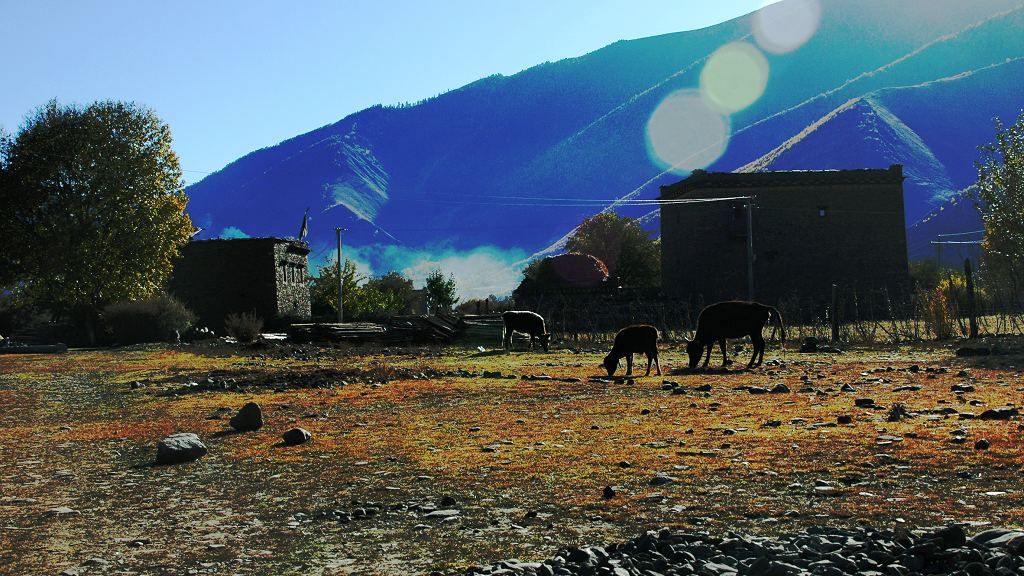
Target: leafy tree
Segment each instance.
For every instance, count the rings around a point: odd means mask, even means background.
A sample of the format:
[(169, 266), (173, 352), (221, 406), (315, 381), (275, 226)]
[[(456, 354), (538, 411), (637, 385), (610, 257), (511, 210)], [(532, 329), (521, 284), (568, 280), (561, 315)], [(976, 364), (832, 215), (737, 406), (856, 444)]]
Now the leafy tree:
[(990, 285), (997, 280), (1008, 281), (1017, 295), (1024, 282), (1024, 220), (1021, 216), (1024, 212), (1024, 112), (1007, 128), (999, 118), (995, 119), (996, 141), (979, 147), (981, 158), (975, 163), (978, 171), (977, 193), (985, 229), (985, 238), (983, 242), (983, 263)]
[(620, 285), (645, 287), (661, 285), (660, 240), (652, 240), (648, 232), (644, 230), (636, 219), (628, 217), (622, 217), (610, 212), (602, 212), (583, 221), (576, 229), (567, 241), (565, 249), (569, 252), (578, 252), (595, 256), (607, 266), (610, 276), (617, 279)]
[(446, 279), (440, 270), (435, 269), (427, 276), (425, 284), (427, 302), (430, 312), (435, 313), (441, 311), (451, 311), (458, 301), (456, 283), (454, 277), (449, 275)]
[(104, 101), (84, 106), (59, 104), (54, 100), (30, 113), (15, 137), (0, 140), (0, 206), (4, 207), (0, 222), (0, 245), (4, 254), (0, 281), (15, 285), (20, 296), (44, 307), (57, 317), (71, 317), (86, 329), (90, 341), (94, 339), (95, 323), (102, 308), (110, 302), (146, 298), (164, 285), (172, 270), (173, 262), (195, 229), (184, 211), (187, 202), (177, 155), (171, 150), (171, 129), (150, 110), (131, 103)]
[(414, 298), (414, 287), (412, 281), (397, 272), (389, 272), (388, 274), (369, 280), (363, 288), (365, 291), (374, 293), (373, 297), (376, 301), (376, 309), (383, 315), (405, 314), (410, 308)]
[[(331, 314), (336, 317), (338, 306), (338, 274), (337, 267), (332, 264), (318, 267), (318, 275), (310, 278), (310, 285), (313, 314)], [(344, 308), (346, 316), (355, 317), (361, 304), (358, 284), (363, 278), (357, 277), (356, 268), (353, 262), (346, 258), (342, 268), (342, 288)]]
[[(342, 266), (344, 315), (346, 319), (356, 319), (379, 318), (405, 313), (409, 308), (413, 299), (413, 282), (395, 271), (373, 279), (357, 275), (356, 268), (353, 262), (347, 259)], [(338, 282), (337, 267), (334, 265), (318, 266), (318, 276), (310, 279), (313, 308), (314, 314), (337, 316), (337, 290)]]

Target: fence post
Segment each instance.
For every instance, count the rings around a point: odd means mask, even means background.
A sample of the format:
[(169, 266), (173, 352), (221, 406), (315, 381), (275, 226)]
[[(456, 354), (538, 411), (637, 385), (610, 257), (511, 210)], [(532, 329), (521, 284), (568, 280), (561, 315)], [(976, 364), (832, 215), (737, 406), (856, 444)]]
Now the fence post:
[(838, 304), (838, 290), (837, 285), (833, 283), (831, 290), (831, 306), (830, 310), (831, 316), (831, 339), (833, 343), (839, 343), (839, 337)]
[(969, 258), (965, 259), (964, 268), (966, 281), (967, 297), (967, 304), (969, 319), (969, 338), (978, 338), (978, 327), (976, 315), (975, 294), (972, 270), (971, 262)]

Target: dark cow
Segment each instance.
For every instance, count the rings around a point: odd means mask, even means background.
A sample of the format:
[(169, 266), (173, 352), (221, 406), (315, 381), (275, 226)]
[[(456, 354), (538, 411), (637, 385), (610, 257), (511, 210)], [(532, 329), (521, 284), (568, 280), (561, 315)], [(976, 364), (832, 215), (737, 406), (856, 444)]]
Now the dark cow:
[(657, 375), (661, 375), (660, 366), (658, 359), (657, 341), (659, 336), (658, 330), (654, 326), (646, 325), (634, 325), (621, 329), (615, 336), (612, 349), (604, 359), (602, 365), (608, 371), (608, 376), (612, 376), (617, 368), (621, 358), (625, 357), (627, 361), (627, 376), (632, 374), (633, 353), (644, 353), (647, 358), (647, 368), (645, 376), (649, 376), (652, 362), (653, 362), (657, 370)]
[(690, 368), (695, 369), (706, 347), (707, 351), (702, 368), (707, 368), (714, 342), (719, 342), (723, 356), (723, 369), (728, 361), (726, 351), (726, 339), (749, 336), (754, 347), (754, 353), (746, 368), (752, 368), (761, 364), (765, 349), (765, 341), (761, 333), (765, 324), (771, 320), (775, 321), (781, 333), (781, 342), (785, 343), (785, 331), (781, 315), (776, 308), (755, 302), (737, 301), (727, 301), (710, 305), (703, 309), (699, 315), (697, 329), (694, 338), (687, 346)]
[(532, 350), (535, 339), (539, 341), (545, 352), (547, 352), (550, 336), (546, 329), (543, 317), (531, 311), (507, 311), (502, 314), (503, 324), (503, 348), (512, 349), (512, 336), (514, 331), (530, 335), (530, 347)]

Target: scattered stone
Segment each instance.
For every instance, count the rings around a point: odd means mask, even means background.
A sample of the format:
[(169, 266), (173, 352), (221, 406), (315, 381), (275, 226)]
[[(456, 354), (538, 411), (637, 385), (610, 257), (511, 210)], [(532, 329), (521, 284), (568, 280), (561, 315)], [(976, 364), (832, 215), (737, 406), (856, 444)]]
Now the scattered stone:
[(281, 437), (286, 445), (297, 445), (302, 444), (310, 440), (312, 436), (310, 432), (300, 427), (296, 427), (285, 432)]
[(875, 400), (871, 398), (855, 398), (855, 406), (860, 407), (870, 408), (875, 407)]
[(712, 388), (710, 384), (704, 384), (693, 388), (697, 392), (709, 392), (713, 389)]
[(46, 516), (54, 516), (58, 517), (78, 515), (81, 513), (74, 509), (68, 507), (62, 506), (51, 508), (46, 511)]
[(982, 438), (975, 442), (974, 447), (977, 450), (987, 450), (991, 445), (990, 441), (986, 439)]
[(156, 464), (172, 464), (190, 462), (200, 458), (208, 453), (207, 447), (202, 443), (197, 435), (193, 433), (178, 433), (169, 436), (157, 443)]
[(851, 415), (839, 415), (837, 418), (837, 423), (843, 425), (852, 423), (853, 419)]
[(1007, 408), (999, 408), (986, 410), (977, 417), (982, 420), (1008, 420), (1020, 414), (1017, 408), (1009, 407)]
[(773, 394), (790, 393), (790, 388), (786, 384), (782, 383), (777, 383), (769, 392)]
[(424, 518), (435, 520), (446, 520), (444, 519), (459, 517), (461, 513), (459, 509), (441, 509), (432, 511), (424, 515)]
[(955, 384), (951, 386), (951, 391), (957, 393), (965, 393), (974, 392), (975, 390), (974, 386), (969, 384)]
[(659, 486), (675, 482), (677, 479), (669, 475), (662, 473), (658, 473), (649, 480), (649, 486)]
[(856, 388), (855, 388), (851, 385), (849, 383), (845, 383), (841, 386), (840, 390), (843, 392), (856, 392)]
[(236, 430), (243, 432), (248, 431), (254, 431), (260, 429), (264, 423), (262, 410), (259, 404), (255, 402), (249, 402), (242, 407), (229, 421), (230, 426)]
[(614, 498), (617, 494), (616, 489), (611, 486), (605, 486), (603, 490), (603, 497), (606, 499), (610, 499)]
[(986, 347), (966, 346), (962, 346), (956, 350), (956, 356), (961, 357), (986, 356), (993, 354), (991, 348)]

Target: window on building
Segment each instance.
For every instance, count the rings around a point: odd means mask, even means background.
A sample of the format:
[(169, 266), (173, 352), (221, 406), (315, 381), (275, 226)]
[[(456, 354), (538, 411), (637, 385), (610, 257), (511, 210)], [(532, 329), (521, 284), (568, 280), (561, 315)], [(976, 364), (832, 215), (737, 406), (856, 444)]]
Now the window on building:
[(818, 216), (821, 217), (826, 217), (828, 213), (828, 207), (826, 206), (819, 206), (818, 209)]

